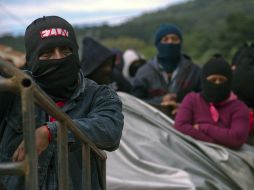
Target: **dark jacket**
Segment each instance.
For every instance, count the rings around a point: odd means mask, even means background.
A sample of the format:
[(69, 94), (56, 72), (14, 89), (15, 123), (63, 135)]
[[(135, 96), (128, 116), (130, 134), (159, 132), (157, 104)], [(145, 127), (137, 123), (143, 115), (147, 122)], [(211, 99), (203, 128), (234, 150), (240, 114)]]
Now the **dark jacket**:
[[(84, 78), (82, 73), (80, 73), (80, 84), (69, 101), (68, 100), (61, 109), (71, 117), (78, 128), (92, 140), (99, 149), (113, 151), (119, 146), (123, 125), (122, 105), (116, 93), (108, 87), (104, 85), (100, 86), (88, 79)], [(3, 123), (5, 128), (0, 143), (0, 162), (10, 162), (14, 152), (22, 140), (23, 136), (21, 121), (20, 101), (20, 97), (16, 96), (12, 101), (11, 108), (5, 111), (8, 113), (2, 121), (1, 119), (1, 128)], [(47, 149), (39, 156), (38, 168), (39, 178), (39, 189), (41, 189), (46, 178), (49, 165), (52, 161), (52, 159), (56, 159), (56, 151), (57, 153), (56, 141), (57, 127), (59, 127), (57, 122), (48, 122), (48, 116), (44, 111), (37, 107), (36, 108), (36, 127), (40, 127), (47, 122), (48, 125), (53, 135), (53, 138)], [(81, 155), (82, 149), (81, 145), (74, 137), (71, 133), (68, 136), (71, 146), (69, 146), (69, 165), (71, 189), (77, 190), (81, 189), (82, 178), (81, 171)], [(92, 152), (91, 156), (92, 184), (92, 189), (99, 189), (101, 188), (99, 171), (100, 163)], [(22, 176), (4, 176), (3, 181), (8, 190), (24, 189), (24, 182)], [(0, 114), (2, 111), (2, 107), (0, 107)]]
[(197, 92), (201, 90), (201, 69), (196, 65), (192, 63), (190, 59), (189, 59), (184, 56), (182, 56), (181, 60), (177, 68), (177, 72), (171, 81), (168, 81), (163, 74), (163, 71), (156, 58), (147, 64), (143, 65), (138, 71), (135, 76), (133, 83), (133, 95), (138, 97), (151, 103), (160, 103), (164, 95), (168, 93), (177, 93), (177, 101), (180, 102), (188, 92), (195, 91)]
[(112, 80), (114, 84), (115, 82), (116, 86), (116, 90), (119, 91), (125, 92), (127, 93), (131, 93), (132, 87), (131, 83), (128, 81), (118, 69), (114, 67), (112, 73)]

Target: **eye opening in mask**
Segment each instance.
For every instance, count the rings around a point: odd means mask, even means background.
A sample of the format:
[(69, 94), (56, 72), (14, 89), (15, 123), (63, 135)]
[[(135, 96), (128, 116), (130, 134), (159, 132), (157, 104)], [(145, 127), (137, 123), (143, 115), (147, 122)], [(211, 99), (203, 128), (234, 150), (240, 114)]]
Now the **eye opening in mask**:
[(163, 37), (162, 38), (160, 42), (163, 44), (179, 44), (181, 41), (179, 37), (180, 36), (178, 36), (175, 34), (168, 34)]
[(210, 75), (205, 79), (208, 80), (208, 81), (213, 83), (216, 84), (222, 84), (226, 82), (228, 80), (227, 77), (223, 76), (224, 75), (212, 74), (214, 75)]
[(40, 60), (44, 60), (59, 59), (64, 58), (72, 54), (73, 52), (71, 48), (66, 46), (61, 46), (57, 47), (54, 47), (43, 50), (41, 52), (39, 55), (38, 59)]

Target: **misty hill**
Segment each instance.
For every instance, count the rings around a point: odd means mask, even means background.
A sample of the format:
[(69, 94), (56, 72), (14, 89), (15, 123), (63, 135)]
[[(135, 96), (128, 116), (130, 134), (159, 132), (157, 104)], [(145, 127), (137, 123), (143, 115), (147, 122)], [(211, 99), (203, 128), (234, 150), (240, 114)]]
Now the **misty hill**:
[[(139, 17), (134, 18), (120, 25), (112, 27), (107, 25), (92, 27), (75, 27), (78, 36), (78, 40), (81, 46), (81, 41), (84, 36), (91, 36), (99, 40), (110, 48), (121, 48), (122, 50), (133, 47), (144, 53), (149, 58), (155, 54), (155, 49), (153, 46), (153, 39), (156, 28), (162, 23), (175, 23), (182, 29), (184, 36), (184, 51), (189, 55), (197, 62), (202, 64), (210, 56), (214, 53), (219, 52), (223, 54), (230, 60), (232, 55), (236, 50), (239, 45), (246, 41), (254, 41), (254, 0), (229, 0), (225, 1), (221, 0), (194, 0), (184, 3), (168, 7), (159, 11), (145, 14)], [(13, 41), (9, 38), (5, 43)], [(0, 38), (0, 43), (3, 43), (3, 38)]]

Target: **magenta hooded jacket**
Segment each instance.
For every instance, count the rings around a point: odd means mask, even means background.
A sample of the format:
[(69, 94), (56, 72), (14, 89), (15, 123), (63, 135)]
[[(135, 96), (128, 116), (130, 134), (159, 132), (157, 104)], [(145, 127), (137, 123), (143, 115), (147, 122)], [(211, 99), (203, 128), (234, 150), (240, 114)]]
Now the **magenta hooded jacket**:
[[(215, 105), (216, 110), (218, 111), (219, 117), (218, 121), (216, 123), (212, 118), (210, 110), (210, 106), (208, 102), (206, 102), (200, 93), (189, 93), (184, 99), (181, 104), (177, 113), (175, 120), (175, 128), (181, 132), (194, 138), (198, 140), (209, 142), (225, 146), (230, 148), (237, 149), (241, 147), (245, 143), (248, 136), (249, 128), (249, 112), (247, 107), (240, 100), (236, 99), (225, 102), (227, 103), (219, 104)], [(198, 128), (193, 128), (194, 124), (198, 124)]]

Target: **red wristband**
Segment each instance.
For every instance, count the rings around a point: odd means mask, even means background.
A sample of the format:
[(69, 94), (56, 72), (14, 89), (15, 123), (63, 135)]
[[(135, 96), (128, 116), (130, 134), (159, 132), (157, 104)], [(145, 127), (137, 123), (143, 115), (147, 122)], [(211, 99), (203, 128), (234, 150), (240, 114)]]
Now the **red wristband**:
[(46, 125), (45, 125), (47, 129), (48, 133), (48, 142), (50, 143), (52, 139), (52, 135), (50, 130), (48, 126)]

